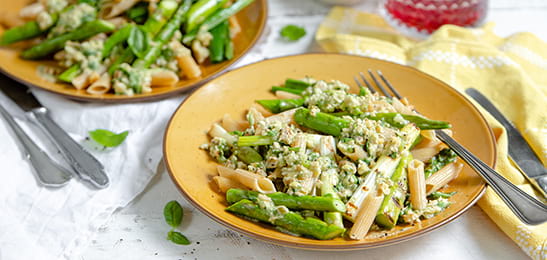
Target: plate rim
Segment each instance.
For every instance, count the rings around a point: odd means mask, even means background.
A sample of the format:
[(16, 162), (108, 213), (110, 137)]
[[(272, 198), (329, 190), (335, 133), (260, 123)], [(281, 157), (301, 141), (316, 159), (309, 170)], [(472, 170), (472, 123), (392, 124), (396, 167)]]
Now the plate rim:
[(258, 0), (262, 5), (260, 13), (264, 14), (258, 22), (259, 26), (257, 33), (250, 43), (242, 52), (240, 56), (228, 61), (227, 66), (211, 74), (199, 81), (187, 86), (173, 89), (173, 90), (158, 94), (142, 96), (141, 95), (125, 96), (118, 98), (112, 98), (85, 96), (58, 92), (53, 89), (46, 88), (39, 85), (28, 82), (21, 78), (9, 72), (0, 66), (0, 72), (15, 81), (30, 88), (38, 89), (61, 96), (62, 97), (77, 101), (103, 103), (108, 104), (117, 103), (121, 104), (128, 103), (133, 103), (150, 101), (154, 101), (171, 97), (184, 92), (189, 92), (204, 85), (210, 81), (218, 77), (231, 69), (232, 67), (252, 50), (264, 35), (269, 13), (269, 6), (267, 0)]
[[(362, 244), (340, 245), (302, 244), (292, 243), (281, 239), (266, 237), (256, 233), (248, 231), (232, 225), (204, 209), (184, 190), (177, 183), (167, 155), (167, 137), (172, 128), (170, 127), (175, 116), (192, 96), (197, 95), (199, 91), (202, 91), (207, 84), (212, 84), (221, 77), (218, 77), (197, 88), (186, 98), (181, 102), (169, 120), (164, 133), (162, 146), (163, 158), (167, 171), (172, 182), (188, 202), (202, 213), (221, 225), (261, 241), (277, 245), (293, 248), (316, 251), (347, 251), (377, 248), (392, 245), (403, 242), (422, 236), (439, 228), (453, 221), (469, 210), (484, 195), (487, 185), (485, 181), (481, 178), (481, 187), (468, 204), (451, 216), (442, 220), (435, 225), (420, 229), (414, 233), (407, 234), (387, 241), (379, 241)], [(464, 95), (447, 83), (429, 74), (410, 66), (397, 63), (376, 58), (342, 53), (309, 52), (311, 53), (288, 55), (257, 61), (228, 71), (220, 76), (230, 74), (250, 66), (263, 62), (267, 62), (275, 60), (288, 59), (294, 57), (319, 55), (334, 56), (347, 56), (373, 60), (398, 66), (402, 68), (410, 70), (440, 84), (445, 85), (448, 89), (458, 96), (474, 110), (478, 114), (481, 121), (485, 124), (491, 140), (492, 147), (492, 163), (487, 163), (490, 167), (495, 168), (497, 161), (497, 145), (494, 133), (487, 120), (477, 107)]]

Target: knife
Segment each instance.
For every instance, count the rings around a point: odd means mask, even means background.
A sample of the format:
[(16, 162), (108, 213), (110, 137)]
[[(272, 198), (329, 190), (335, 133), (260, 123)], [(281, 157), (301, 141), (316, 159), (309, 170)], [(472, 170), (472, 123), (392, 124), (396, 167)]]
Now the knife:
[(545, 198), (547, 198), (547, 170), (543, 165), (541, 161), (531, 148), (515, 126), (506, 118), (502, 114), (490, 101), (477, 90), (473, 88), (469, 88), (465, 90), (468, 95), (475, 99), (479, 104), (504, 126), (508, 133), (509, 147), (509, 156), (517, 166), (517, 167), (530, 182), (542, 193)]
[(0, 74), (0, 89), (10, 98), (14, 101), (9, 104), (9, 109), (17, 116), (23, 114), (28, 119), (27, 115), (24, 111), (28, 112), (34, 116), (35, 122), (51, 138), (58, 147), (63, 157), (77, 174), (82, 179), (92, 184), (98, 188), (106, 188), (109, 184), (109, 180), (104, 170), (103, 166), (98, 160), (85, 150), (51, 119), (48, 109), (42, 106), (28, 90), (26, 86), (16, 82), (4, 75)]

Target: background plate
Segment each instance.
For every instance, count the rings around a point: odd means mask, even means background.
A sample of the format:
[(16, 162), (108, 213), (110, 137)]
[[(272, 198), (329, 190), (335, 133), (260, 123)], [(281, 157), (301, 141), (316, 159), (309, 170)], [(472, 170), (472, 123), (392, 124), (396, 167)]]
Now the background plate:
[(438, 215), (413, 226), (399, 226), (389, 232), (372, 232), (365, 240), (356, 241), (340, 238), (324, 241), (292, 236), (280, 232), (267, 225), (245, 220), (224, 211), (227, 205), (223, 194), (219, 193), (216, 185), (211, 182), (211, 178), (216, 175), (216, 163), (209, 157), (208, 153), (198, 148), (202, 143), (207, 143), (209, 139), (206, 134), (211, 125), (216, 122), (226, 113), (235, 118), (242, 119), (247, 108), (257, 99), (271, 99), (275, 97), (269, 90), (271, 86), (282, 84), (286, 78), (300, 78), (307, 76), (327, 80), (336, 79), (351, 85), (355, 94), (357, 89), (352, 76), (368, 69), (379, 69), (412, 104), (425, 115), (433, 119), (449, 121), (453, 126), (455, 140), (457, 140), (490, 166), (494, 164), (496, 151), (494, 137), (491, 130), (478, 110), (458, 92), (439, 80), (412, 68), (380, 60), (356, 56), (336, 54), (306, 54), (267, 60), (233, 70), (211, 81), (196, 91), (184, 101), (172, 117), (165, 134), (164, 143), (164, 157), (172, 179), (186, 198), (195, 206), (205, 214), (224, 225), (258, 239), (285, 246), (321, 250), (346, 250), (368, 248), (387, 245), (410, 239), (446, 224), (460, 215), (477, 201), (484, 191), (485, 185), (482, 179), (466, 165), (457, 179), (453, 180), (447, 190), (458, 192), (450, 200), (455, 203)]
[[(72, 99), (87, 101), (112, 102), (127, 102), (151, 100), (169, 96), (184, 91), (201, 84), (209, 80), (225, 70), (249, 51), (259, 38), (265, 26), (267, 15), (267, 0), (254, 0), (256, 1), (238, 13), (237, 17), (243, 31), (238, 34), (234, 40), (235, 53), (232, 60), (216, 64), (211, 64), (207, 61), (202, 67), (202, 77), (190, 80), (184, 79), (180, 80), (174, 87), (154, 87), (152, 93), (138, 94), (131, 96), (117, 95), (110, 93), (103, 95), (93, 95), (89, 94), (84, 90), (78, 90), (68, 84), (54, 83), (45, 80), (38, 75), (37, 70), (37, 66), (41, 64), (52, 65), (57, 64), (52, 60), (33, 61), (29, 61), (18, 58), (23, 45), (29, 45), (24, 43), (18, 43), (11, 46), (0, 48), (0, 68), (4, 73), (17, 80), (29, 86), (36, 87), (65, 96)], [(7, 13), (16, 13), (23, 7), (29, 3), (28, 1), (22, 1), (0, 0), (0, 15)]]

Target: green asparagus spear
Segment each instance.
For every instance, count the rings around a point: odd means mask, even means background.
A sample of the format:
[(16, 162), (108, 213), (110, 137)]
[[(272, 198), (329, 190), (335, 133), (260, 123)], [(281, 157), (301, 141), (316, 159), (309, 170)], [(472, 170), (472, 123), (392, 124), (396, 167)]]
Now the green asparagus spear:
[(79, 64), (75, 64), (60, 74), (58, 77), (59, 80), (69, 83), (71, 83), (74, 78), (80, 74), (80, 66)]
[[(413, 123), (419, 128), (423, 130), (430, 129), (442, 129), (451, 128), (451, 126), (448, 122), (433, 120), (428, 119), (421, 116), (414, 115), (410, 115), (395, 113), (375, 113), (377, 114), (365, 116), (366, 118), (374, 120), (381, 120), (397, 128), (401, 128), (409, 123)], [(398, 117), (403, 120), (396, 120), (397, 117)]]
[(432, 158), (431, 158), (426, 167), (424, 170), (425, 177), (426, 179), (433, 174), (438, 171), (446, 165), (456, 161), (457, 157), (457, 156), (451, 149), (447, 148), (445, 148)]
[(390, 189), (390, 193), (385, 196), (380, 208), (376, 216), (375, 220), (377, 224), (385, 228), (389, 229), (393, 228), (396, 224), (401, 211), (404, 206), (404, 202), (406, 198), (407, 188), (408, 190), (407, 177), (406, 166), (412, 159), (412, 155), (410, 154), (401, 159), (391, 178), (394, 184)]
[(281, 91), (282, 91), (298, 95), (301, 95), (304, 90), (289, 88), (285, 87), (273, 86), (272, 88), (272, 92)]
[[(320, 177), (321, 183), (320, 189), (321, 195), (327, 197), (331, 197), (335, 199), (340, 199), (338, 195), (334, 189), (335, 184), (337, 183), (336, 170), (331, 169), (326, 171), (322, 172)], [(343, 218), (341, 212), (331, 211), (327, 212), (324, 212), (323, 218), (325, 222), (329, 224), (333, 224), (342, 228), (343, 228)]]
[(108, 56), (114, 47), (123, 42), (126, 41), (129, 36), (131, 32), (135, 26), (134, 24), (128, 24), (123, 27), (108, 37), (104, 43), (102, 53), (102, 57), (104, 58)]
[(275, 99), (273, 100), (257, 100), (255, 101), (268, 110), (273, 113), (278, 113), (291, 109), (298, 107), (303, 106), (304, 102), (304, 99)]
[[(167, 22), (171, 18), (178, 8), (176, 5), (174, 9), (172, 5), (173, 0), (162, 0), (159, 5), (155, 12), (149, 17), (145, 23), (142, 28), (146, 31), (153, 35), (157, 36), (158, 33)], [(122, 53), (110, 66), (108, 69), (109, 74), (113, 74), (118, 68), (122, 63), (129, 63), (134, 62), (135, 56), (130, 48), (126, 48)], [(161, 47), (157, 48), (153, 47), (152, 50), (148, 50), (148, 53), (152, 52), (157, 52), (156, 56), (152, 57), (149, 57), (149, 59), (154, 60), (161, 51)], [(185, 0), (179, 7), (185, 6), (185, 8), (189, 8), (190, 3)]]
[[(231, 60), (234, 56), (234, 45), (232, 39), (229, 37), (227, 37), (226, 40), (224, 52), (224, 56), (225, 60)], [(229, 36), (230, 34), (230, 29), (229, 27), (227, 28), (228, 34)]]
[(263, 157), (254, 149), (253, 148), (244, 146), (245, 147), (238, 147), (236, 155), (239, 159), (248, 164), (263, 161)]
[(346, 229), (334, 225), (330, 225), (320, 220), (313, 218), (307, 218), (305, 219), (299, 214), (292, 212), (277, 215), (265, 209), (260, 208), (259, 206), (249, 200), (243, 199), (227, 208), (226, 210), (233, 213), (238, 214), (272, 224), (282, 228), (292, 233), (309, 236), (322, 240), (332, 239), (342, 234)]
[(148, 18), (142, 28), (153, 35), (157, 34), (165, 23), (170, 19), (177, 9), (178, 4), (176, 0), (162, 0), (158, 5), (156, 9)]
[(150, 46), (152, 46), (142, 58), (140, 58), (133, 63), (134, 66), (140, 68), (148, 68), (155, 60), (161, 52), (162, 47), (171, 39), (174, 34), (180, 27), (184, 21), (186, 14), (190, 8), (192, 0), (184, 0), (179, 6), (175, 12), (172, 17), (162, 28), (159, 32), (154, 38), (154, 43)]
[(285, 80), (285, 82), (284, 87), (293, 89), (304, 90), (311, 86), (312, 84), (301, 80), (293, 79), (289, 78)]
[(448, 198), (449, 198), (456, 194), (458, 192), (452, 192), (446, 193), (437, 191), (428, 195), (428, 199)]
[(241, 10), (253, 2), (255, 0), (238, 0), (228, 7), (217, 11), (208, 17), (199, 27), (194, 29), (190, 31), (186, 31), (186, 33), (183, 39), (183, 44), (188, 44), (195, 39), (199, 31), (207, 31), (216, 26)]
[(224, 21), (224, 22), (211, 29), (210, 32), (213, 37), (209, 46), (210, 54), (210, 59), (212, 63), (218, 63), (224, 61), (224, 54), (226, 39), (230, 38), (229, 37), (228, 33), (228, 25), (229, 27), (228, 21)]
[(37, 22), (35, 21), (30, 21), (20, 26), (12, 28), (4, 32), (0, 39), (0, 45), (6, 45), (20, 41), (33, 38), (39, 36), (46, 31), (41, 30)]
[(115, 26), (111, 23), (106, 21), (100, 20), (93, 20), (95, 21), (88, 22), (84, 24), (74, 31), (66, 33), (62, 35), (43, 41), (43, 42), (24, 51), (21, 56), (25, 59), (37, 59), (42, 58), (50, 54), (63, 48), (67, 41), (77, 41), (89, 38), (97, 34), (105, 32), (109, 32), (115, 29)]
[(238, 143), (237, 141), (238, 146), (242, 147), (247, 146), (253, 146), (268, 145), (273, 144), (273, 138), (269, 136), (242, 136), (238, 137)]
[[(306, 210), (328, 211), (341, 212), (345, 211), (345, 206), (342, 201), (332, 196), (310, 196), (306, 195), (302, 196), (295, 196), (280, 192), (265, 194), (266, 196), (270, 197), (275, 205), (283, 205), (290, 209), (301, 210), (308, 209)], [(229, 189), (226, 193), (226, 198), (229, 203), (234, 203), (243, 199), (247, 199), (256, 202), (259, 194), (258, 192), (238, 189)]]
[(202, 23), (213, 13), (224, 6), (227, 2), (227, 0), (199, 0), (194, 4), (193, 4), (189, 11), (187, 15), (187, 22), (185, 26), (186, 32), (190, 32), (196, 28)]
[(349, 122), (342, 118), (330, 115), (325, 113), (319, 112), (314, 116), (310, 114), (310, 110), (305, 108), (301, 108), (295, 112), (294, 117), (295, 122), (308, 128), (327, 134), (335, 136), (340, 136), (342, 132), (342, 129), (349, 127)]

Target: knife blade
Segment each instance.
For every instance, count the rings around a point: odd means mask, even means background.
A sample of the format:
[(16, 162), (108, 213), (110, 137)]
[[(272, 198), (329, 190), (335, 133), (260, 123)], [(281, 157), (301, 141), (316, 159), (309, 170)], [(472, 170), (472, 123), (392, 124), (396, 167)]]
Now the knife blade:
[(545, 198), (547, 198), (547, 170), (543, 165), (541, 161), (515, 126), (483, 95), (477, 90), (473, 88), (469, 88), (464, 91), (474, 99), (497, 120), (502, 124), (507, 131), (509, 144), (508, 150), (510, 157), (526, 178), (542, 193)]
[[(109, 184), (109, 180), (104, 170), (104, 166), (94, 157), (75, 141), (59, 126), (52, 120), (47, 109), (41, 105), (25, 86), (0, 73), (0, 90), (4, 92), (14, 102), (8, 102), (8, 111), (18, 117), (23, 117), (28, 118), (26, 112), (32, 114), (35, 122), (53, 141), (58, 147), (63, 157), (77, 174), (82, 179), (92, 184), (98, 188), (106, 188)], [(2, 99), (3, 101), (8, 99)]]

